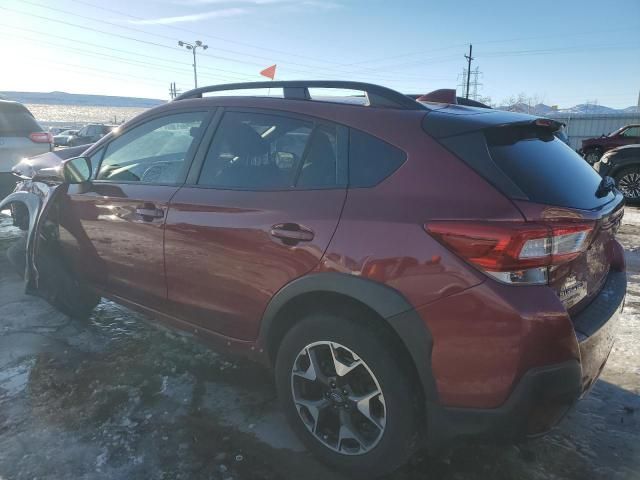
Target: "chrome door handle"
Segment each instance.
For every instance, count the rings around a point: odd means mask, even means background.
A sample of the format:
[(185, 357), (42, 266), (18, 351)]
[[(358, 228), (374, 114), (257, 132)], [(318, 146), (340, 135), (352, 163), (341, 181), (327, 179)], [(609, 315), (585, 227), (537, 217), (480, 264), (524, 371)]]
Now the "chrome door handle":
[(283, 240), (284, 242), (297, 243), (303, 241), (311, 241), (314, 237), (314, 232), (309, 228), (293, 223), (285, 223), (272, 226), (269, 233), (274, 237)]
[(164, 210), (154, 207), (156, 206), (144, 205), (146, 206), (136, 208), (135, 211), (136, 214), (142, 216), (144, 220), (150, 221), (154, 219), (164, 218)]

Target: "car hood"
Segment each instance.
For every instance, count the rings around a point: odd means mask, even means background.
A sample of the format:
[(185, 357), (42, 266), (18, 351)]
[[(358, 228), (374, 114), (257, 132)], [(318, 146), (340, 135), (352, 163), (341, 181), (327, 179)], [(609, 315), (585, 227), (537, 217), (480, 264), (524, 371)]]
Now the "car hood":
[(51, 172), (58, 168), (64, 160), (80, 156), (87, 150), (90, 145), (84, 145), (77, 147), (73, 147), (45, 153), (37, 156), (30, 157), (21, 161), (12, 168), (12, 172), (16, 175), (22, 178), (33, 178), (38, 172)]

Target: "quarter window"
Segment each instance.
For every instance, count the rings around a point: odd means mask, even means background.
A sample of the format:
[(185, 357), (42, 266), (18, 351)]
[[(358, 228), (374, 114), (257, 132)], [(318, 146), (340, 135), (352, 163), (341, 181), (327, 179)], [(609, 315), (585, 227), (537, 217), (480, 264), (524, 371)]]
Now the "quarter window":
[(228, 112), (223, 117), (208, 152), (197, 184), (215, 187), (254, 190), (275, 190), (295, 187), (306, 188), (324, 188), (337, 186), (337, 136), (336, 127), (290, 117), (257, 113)]
[(185, 162), (201, 135), (206, 112), (190, 112), (170, 115), (147, 122), (124, 133), (109, 143), (96, 176), (97, 180), (136, 182), (159, 184), (168, 184), (179, 183), (185, 177), (187, 166)]
[(396, 171), (406, 160), (406, 154), (397, 148), (375, 137), (357, 130), (352, 129), (350, 134), (349, 155), (349, 185), (352, 187), (370, 187), (376, 185)]

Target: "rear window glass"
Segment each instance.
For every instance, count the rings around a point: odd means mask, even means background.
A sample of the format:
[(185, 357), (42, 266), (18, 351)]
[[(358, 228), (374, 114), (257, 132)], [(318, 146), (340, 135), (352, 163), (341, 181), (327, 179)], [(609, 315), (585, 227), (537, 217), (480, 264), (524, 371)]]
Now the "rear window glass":
[(27, 137), (31, 133), (43, 131), (42, 130), (33, 117), (24, 106), (17, 104), (12, 104), (0, 103), (0, 136), (14, 136)]
[(362, 132), (352, 129), (350, 134), (349, 155), (349, 183), (351, 187), (368, 187), (373, 186), (379, 183), (390, 175), (402, 165), (407, 158), (404, 152), (377, 138)]
[(612, 193), (598, 199), (595, 194), (602, 178), (575, 152), (571, 148), (549, 133), (538, 129), (524, 128), (497, 128), (486, 131), (486, 137), (492, 158), (498, 166), (527, 196), (530, 200), (539, 203), (585, 209), (595, 208), (612, 200)]

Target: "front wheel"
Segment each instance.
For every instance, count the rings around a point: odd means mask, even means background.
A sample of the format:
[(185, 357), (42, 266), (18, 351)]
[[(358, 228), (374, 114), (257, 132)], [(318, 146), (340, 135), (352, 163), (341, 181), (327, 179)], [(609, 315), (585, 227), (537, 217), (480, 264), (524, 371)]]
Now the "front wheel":
[(350, 473), (372, 477), (392, 472), (406, 462), (415, 450), (418, 443), (417, 385), (412, 384), (407, 367), (402, 365), (390, 347), (369, 327), (332, 314), (314, 314), (303, 319), (285, 336), (279, 350), (276, 363), (276, 380), (279, 397), (291, 426), (309, 450), (328, 464)]
[(590, 165), (594, 165), (601, 158), (603, 153), (600, 149), (596, 148), (588, 150), (584, 153), (584, 158)]
[(616, 174), (614, 178), (617, 186), (624, 196), (628, 201), (637, 202), (640, 198), (640, 166), (627, 168)]

